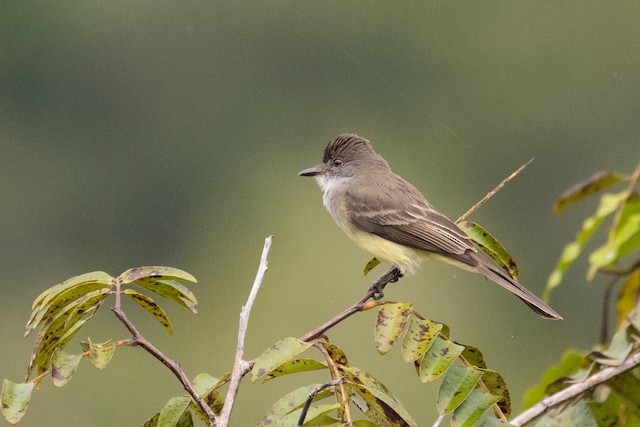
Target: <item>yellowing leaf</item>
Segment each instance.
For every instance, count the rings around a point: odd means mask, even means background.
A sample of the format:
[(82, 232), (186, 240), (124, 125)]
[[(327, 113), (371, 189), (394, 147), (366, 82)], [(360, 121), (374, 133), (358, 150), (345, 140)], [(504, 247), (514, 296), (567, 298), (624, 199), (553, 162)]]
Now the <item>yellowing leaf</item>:
[(488, 391), (493, 395), (498, 396), (497, 404), (501, 411), (506, 417), (510, 416), (512, 408), (510, 395), (505, 382), (501, 375), (496, 371), (485, 369), (482, 375), (481, 380)]
[[(289, 393), (280, 399), (272, 406), (263, 419), (260, 425), (262, 427), (267, 427), (297, 425), (301, 412), (300, 408), (304, 405), (311, 393), (319, 388), (322, 384), (311, 384), (299, 388)], [(331, 388), (320, 391), (316, 394), (313, 400), (314, 402), (333, 395), (333, 390)]]
[(369, 274), (368, 273), (378, 265), (381, 263), (378, 259), (374, 257), (374, 258), (371, 259), (366, 265), (363, 272), (365, 276)]
[(415, 361), (423, 357), (430, 347), (438, 334), (443, 329), (443, 324), (417, 318), (416, 316), (411, 316), (407, 330), (404, 336), (401, 349), (403, 357), (406, 363)]
[(633, 310), (638, 304), (640, 299), (640, 269), (636, 269), (628, 276), (618, 295), (617, 302), (617, 313), (618, 321), (616, 330), (619, 328)]
[(413, 309), (412, 304), (406, 303), (390, 303), (382, 305), (378, 313), (374, 335), (376, 348), (380, 354), (384, 354), (391, 349), (406, 326), (407, 320)]
[(116, 348), (116, 344), (109, 341), (102, 343), (93, 343), (89, 338), (88, 342), (81, 342), (81, 346), (83, 351), (87, 352), (88, 350), (90, 359), (95, 368), (100, 369), (104, 369), (110, 362), (112, 358)]
[(119, 276), (121, 279), (123, 284), (127, 284), (143, 278), (151, 278), (159, 280), (182, 280), (196, 283), (197, 281), (194, 276), (185, 271), (176, 268), (161, 266), (147, 266), (143, 267), (138, 267), (130, 269), (124, 272)]
[(140, 306), (156, 318), (167, 330), (172, 335), (172, 326), (169, 318), (164, 310), (150, 298), (146, 296), (131, 289), (126, 289), (122, 292), (127, 295)]
[(293, 337), (288, 337), (279, 341), (266, 350), (256, 361), (252, 369), (252, 382), (262, 379), (264, 379), (280, 366), (296, 358), (296, 356), (309, 348), (314, 343), (305, 342)]
[(197, 313), (197, 302), (195, 296), (192, 291), (185, 286), (174, 280), (162, 280), (150, 277), (137, 279), (132, 283), (155, 293), (163, 297), (171, 300), (186, 308), (194, 313)]
[(76, 371), (83, 356), (82, 354), (72, 355), (68, 355), (58, 348), (56, 348), (53, 353), (51, 359), (51, 377), (54, 385), (61, 387), (67, 383), (75, 372)]
[(600, 171), (595, 174), (584, 181), (566, 190), (554, 204), (553, 211), (557, 214), (561, 212), (569, 205), (601, 191), (621, 181), (624, 177), (616, 172)]
[(11, 424), (16, 424), (21, 420), (25, 413), (34, 387), (34, 383), (16, 383), (4, 378), (1, 392), (0, 393), (0, 411), (7, 421)]

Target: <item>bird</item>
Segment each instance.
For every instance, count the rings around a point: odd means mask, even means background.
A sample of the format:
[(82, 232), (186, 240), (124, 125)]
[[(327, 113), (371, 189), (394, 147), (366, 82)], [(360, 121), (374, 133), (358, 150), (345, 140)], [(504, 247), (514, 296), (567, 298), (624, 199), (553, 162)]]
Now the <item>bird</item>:
[(520, 299), (541, 317), (551, 319), (562, 319), (562, 316), (481, 253), (476, 245), (455, 223), (429, 203), (423, 194), (410, 183), (392, 171), (387, 161), (373, 149), (370, 141), (353, 133), (343, 133), (330, 140), (324, 151), (322, 163), (299, 172), (299, 176), (313, 176), (323, 192), (323, 204), (336, 223), (356, 244), (379, 260), (388, 262), (399, 270), (401, 275), (412, 274), (418, 269), (424, 259), (439, 261), (480, 274), (506, 289)]

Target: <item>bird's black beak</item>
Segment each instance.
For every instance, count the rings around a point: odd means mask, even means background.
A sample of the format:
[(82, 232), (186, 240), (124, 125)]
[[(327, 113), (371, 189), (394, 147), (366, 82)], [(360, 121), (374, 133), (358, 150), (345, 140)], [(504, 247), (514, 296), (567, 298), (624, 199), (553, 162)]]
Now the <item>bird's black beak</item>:
[(304, 170), (298, 173), (299, 176), (316, 176), (324, 173), (325, 169), (324, 164), (320, 164)]

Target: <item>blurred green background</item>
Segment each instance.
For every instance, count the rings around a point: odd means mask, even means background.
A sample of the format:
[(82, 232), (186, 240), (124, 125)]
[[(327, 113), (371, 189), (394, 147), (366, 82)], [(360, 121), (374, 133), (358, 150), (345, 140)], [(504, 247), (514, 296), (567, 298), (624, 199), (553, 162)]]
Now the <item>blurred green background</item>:
[[(302, 335), (361, 297), (371, 279), (361, 275), (368, 256), (347, 240), (322, 207), (320, 191), (312, 180), (297, 177), (297, 171), (320, 162), (325, 143), (339, 132), (352, 131), (369, 138), (396, 171), (419, 187), (436, 206), (455, 218), (530, 157), (536, 161), (472, 217), (498, 237), (519, 261), (523, 282), (538, 295), (564, 244), (573, 237), (583, 217), (595, 207), (593, 201), (574, 207), (558, 219), (551, 214), (552, 201), (562, 190), (602, 168), (630, 172), (639, 158), (640, 108), (640, 5), (636, 2), (405, 2), (291, 2), (119, 1), (3, 2), (0, 8), (0, 173), (1, 221), (0, 377), (21, 381), (34, 340), (21, 338), (32, 300), (45, 288), (77, 274), (100, 269), (114, 275), (136, 265), (168, 265), (188, 270), (201, 281), (194, 289), (201, 305), (196, 316), (169, 302), (163, 304), (175, 324), (173, 337), (138, 307), (127, 306), (131, 316), (150, 340), (181, 363), (191, 377), (203, 371), (220, 377), (232, 364), (239, 312), (253, 280), (265, 236), (275, 234), (268, 274), (251, 315), (246, 356), (251, 359), (281, 337)], [(454, 339), (480, 347), (490, 366), (504, 375), (518, 411), (522, 394), (567, 347), (589, 348), (596, 342), (603, 282), (585, 283), (583, 261), (571, 270), (563, 287), (552, 295), (552, 305), (566, 317), (564, 322), (543, 321), (511, 295), (478, 276), (431, 264), (387, 290), (388, 299), (414, 302), (420, 312), (451, 326)], [(140, 425), (170, 398), (183, 392), (168, 371), (143, 351), (119, 348), (110, 367), (100, 372), (84, 361), (72, 382), (61, 390), (47, 382), (35, 393), (22, 425)], [(352, 318), (329, 333), (332, 340), (344, 348), (352, 364), (370, 371), (394, 391), (421, 426), (434, 421), (436, 384), (422, 385), (396, 349), (384, 357), (377, 356), (372, 339), (374, 312)], [(258, 385), (243, 381), (232, 421), (235, 426), (256, 425), (274, 401), (297, 386), (327, 378), (313, 374)], [(127, 338), (125, 330), (106, 308), (78, 337), (96, 341)]]

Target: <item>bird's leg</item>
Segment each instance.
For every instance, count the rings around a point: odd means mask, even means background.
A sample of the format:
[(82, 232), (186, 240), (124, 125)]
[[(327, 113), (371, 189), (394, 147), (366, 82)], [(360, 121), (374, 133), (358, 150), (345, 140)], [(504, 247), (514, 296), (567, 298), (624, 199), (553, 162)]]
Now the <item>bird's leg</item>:
[(403, 275), (401, 271), (396, 267), (392, 267), (382, 276), (373, 283), (369, 289), (375, 291), (372, 295), (373, 299), (377, 301), (384, 297), (383, 288), (389, 283), (394, 283), (398, 281)]

